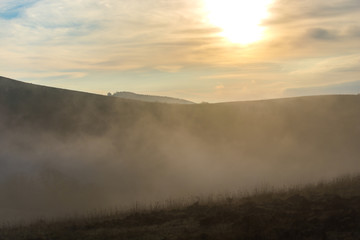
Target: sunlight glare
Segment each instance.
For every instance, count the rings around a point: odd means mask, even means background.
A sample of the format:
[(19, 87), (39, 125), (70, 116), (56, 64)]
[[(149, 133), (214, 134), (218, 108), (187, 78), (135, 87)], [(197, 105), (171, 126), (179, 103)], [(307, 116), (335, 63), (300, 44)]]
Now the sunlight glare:
[(208, 20), (211, 24), (221, 28), (223, 30), (221, 36), (228, 39), (230, 42), (244, 44), (244, 45), (261, 40), (264, 34), (264, 27), (260, 25), (263, 19), (268, 18), (268, 7), (273, 0), (252, 0), (248, 1), (244, 0), (204, 0)]

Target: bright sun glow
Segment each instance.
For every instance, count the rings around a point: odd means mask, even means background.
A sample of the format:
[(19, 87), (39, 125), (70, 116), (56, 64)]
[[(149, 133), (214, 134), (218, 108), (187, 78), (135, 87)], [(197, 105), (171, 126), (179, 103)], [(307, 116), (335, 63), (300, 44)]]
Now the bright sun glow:
[(221, 35), (233, 43), (248, 44), (262, 39), (264, 34), (264, 27), (260, 26), (262, 20), (268, 16), (268, 7), (272, 0), (204, 0), (206, 9), (208, 13), (208, 19), (210, 23), (221, 28), (223, 30)]

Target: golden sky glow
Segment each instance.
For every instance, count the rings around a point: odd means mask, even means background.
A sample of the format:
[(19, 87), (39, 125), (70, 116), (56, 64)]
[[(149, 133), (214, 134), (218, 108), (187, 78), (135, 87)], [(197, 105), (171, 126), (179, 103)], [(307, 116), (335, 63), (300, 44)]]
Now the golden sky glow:
[(262, 20), (268, 17), (268, 7), (272, 0), (253, 0), (249, 1), (233, 0), (224, 0), (220, 1), (216, 0), (205, 0), (205, 7), (208, 12), (208, 18), (210, 23), (221, 28), (222, 29), (221, 36), (225, 37), (233, 43), (248, 44), (260, 40), (264, 37), (264, 28), (261, 24)]
[(119, 91), (129, 91), (146, 94), (171, 96), (199, 102), (206, 101), (211, 102), (274, 98), (298, 95), (360, 92), (360, 0), (249, 0), (130, 0), (0, 0), (0, 75), (32, 83), (103, 94)]

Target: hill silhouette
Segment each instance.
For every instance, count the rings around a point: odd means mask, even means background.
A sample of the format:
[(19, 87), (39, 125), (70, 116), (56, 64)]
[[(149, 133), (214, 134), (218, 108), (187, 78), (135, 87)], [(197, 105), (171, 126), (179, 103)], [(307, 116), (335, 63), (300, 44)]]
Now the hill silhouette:
[(157, 96), (138, 94), (130, 92), (117, 92), (113, 94), (109, 93), (108, 96), (112, 96), (121, 98), (128, 99), (143, 101), (148, 102), (158, 102), (162, 103), (179, 104), (193, 104), (193, 102), (187, 100), (169, 97), (163, 96)]
[(135, 202), (161, 201), (165, 199), (222, 192), (253, 189), (262, 184), (278, 186), (315, 182), (322, 179), (331, 179), (343, 174), (359, 172), (360, 112), (360, 95), (336, 95), (211, 104), (171, 104), (144, 102), (39, 86), (1, 77), (0, 82), (0, 213), (0, 221), (32, 220), (41, 217), (57, 217), (117, 206), (130, 206)]

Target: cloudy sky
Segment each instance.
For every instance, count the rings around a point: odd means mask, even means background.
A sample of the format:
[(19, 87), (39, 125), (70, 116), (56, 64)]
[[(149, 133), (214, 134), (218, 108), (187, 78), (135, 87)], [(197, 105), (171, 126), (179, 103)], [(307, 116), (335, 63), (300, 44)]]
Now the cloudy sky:
[(272, 98), (302, 95), (360, 92), (360, 0), (354, 0), (196, 0), (4, 0), (0, 0), (0, 75), (32, 83), (103, 94), (119, 91), (130, 91), (147, 94), (172, 96), (199, 102), (203, 101), (214, 102)]

